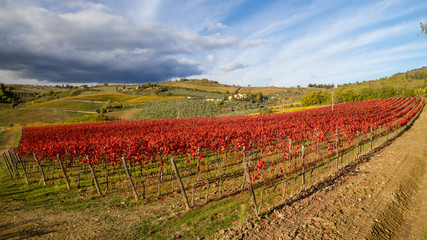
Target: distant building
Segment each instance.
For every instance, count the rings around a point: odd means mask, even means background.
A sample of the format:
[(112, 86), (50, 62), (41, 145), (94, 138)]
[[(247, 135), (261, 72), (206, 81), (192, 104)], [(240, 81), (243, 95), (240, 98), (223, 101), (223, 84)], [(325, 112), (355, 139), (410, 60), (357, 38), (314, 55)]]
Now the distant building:
[(243, 99), (247, 98), (247, 94), (242, 94), (238, 93), (240, 94), (234, 94), (233, 96), (229, 96), (229, 100), (232, 100), (234, 96), (235, 99)]

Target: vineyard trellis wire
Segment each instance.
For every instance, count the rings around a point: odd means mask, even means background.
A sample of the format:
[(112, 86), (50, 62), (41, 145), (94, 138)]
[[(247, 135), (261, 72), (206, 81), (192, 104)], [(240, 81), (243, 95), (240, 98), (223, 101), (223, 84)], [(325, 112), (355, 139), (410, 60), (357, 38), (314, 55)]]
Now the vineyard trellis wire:
[[(413, 122), (424, 106), (424, 98), (397, 98), (336, 105), (333, 113), (329, 107), (298, 113), (248, 117), (209, 118), (201, 119), (118, 122), (114, 123), (69, 125), (50, 127), (24, 128), (19, 148), (9, 150), (1, 155), (11, 178), (22, 178), (26, 183), (41, 182), (45, 184), (66, 184), (71, 188), (88, 188), (90, 192), (97, 191), (100, 196), (124, 189), (131, 189), (136, 199), (142, 198), (151, 201), (169, 198), (176, 198), (180, 205), (189, 208), (249, 191), (256, 215), (260, 214), (266, 205), (273, 206), (283, 202), (328, 177), (390, 139), (396, 137)], [(97, 131), (108, 130), (108, 126), (127, 131), (127, 127), (141, 123), (147, 124), (144, 128), (161, 129), (153, 143), (145, 142), (143, 138), (137, 139), (150, 147), (138, 149), (132, 139), (125, 139), (126, 135), (112, 137), (114, 141), (107, 141), (97, 148), (83, 139), (91, 134), (96, 136), (91, 141), (97, 140)], [(178, 138), (172, 136), (168, 138), (161, 135), (173, 131), (193, 143), (172, 142)], [(222, 133), (228, 131), (238, 132), (235, 128), (241, 125), (240, 138)], [(197, 134), (201, 127), (207, 127), (200, 138), (192, 141), (191, 134)], [(181, 133), (171, 128), (177, 123), (185, 126), (186, 132)], [(209, 132), (221, 127), (217, 138), (212, 138)], [(81, 141), (76, 141), (73, 135), (62, 136), (76, 130)], [(35, 143), (34, 131), (42, 134), (38, 136), (41, 140)], [(366, 114), (371, 119), (366, 119), (356, 114)], [(111, 146), (119, 148), (118, 152), (110, 151)], [(87, 130), (93, 127), (99, 127), (95, 131)], [(42, 138), (52, 131), (46, 140)], [(178, 201), (180, 195), (184, 199)], [(116, 158), (112, 161), (111, 154)]]

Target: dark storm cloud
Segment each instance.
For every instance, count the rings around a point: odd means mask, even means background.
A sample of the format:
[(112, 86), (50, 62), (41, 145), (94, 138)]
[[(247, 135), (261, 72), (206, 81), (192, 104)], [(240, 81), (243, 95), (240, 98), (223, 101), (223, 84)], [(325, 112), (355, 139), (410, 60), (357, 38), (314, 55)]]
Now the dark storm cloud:
[(58, 82), (80, 83), (85, 82), (119, 82), (136, 83), (160, 81), (165, 79), (202, 73), (199, 67), (200, 63), (191, 59), (199, 51), (205, 51), (217, 49), (244, 47), (252, 43), (240, 42), (234, 38), (220, 38), (209, 36), (203, 36), (189, 30), (177, 31), (152, 22), (132, 21), (120, 16), (112, 15), (106, 12), (104, 8), (99, 7), (65, 11), (55, 12), (47, 8), (19, 4), (13, 1), (5, 1), (0, 4), (0, 70), (7, 70), (16, 72), (20, 77)]

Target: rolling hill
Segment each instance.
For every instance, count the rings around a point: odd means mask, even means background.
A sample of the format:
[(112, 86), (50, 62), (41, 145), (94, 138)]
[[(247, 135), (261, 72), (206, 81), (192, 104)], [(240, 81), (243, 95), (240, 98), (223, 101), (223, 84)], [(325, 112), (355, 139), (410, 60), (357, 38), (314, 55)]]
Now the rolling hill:
[(335, 88), (299, 87), (295, 88), (267, 87), (250, 87), (232, 86), (205, 79), (183, 79), (158, 83), (148, 83), (140, 85), (110, 85), (106, 84), (94, 86), (53, 86), (3, 85), (10, 90), (9, 96), (14, 100), (8, 103), (1, 103), (0, 110), (0, 125), (4, 127), (71, 122), (125, 119), (180, 118), (254, 114), (301, 110), (313, 105), (320, 105), (331, 104), (333, 92), (335, 103), (401, 96), (427, 95), (427, 66), (417, 69), (374, 80), (339, 85)]

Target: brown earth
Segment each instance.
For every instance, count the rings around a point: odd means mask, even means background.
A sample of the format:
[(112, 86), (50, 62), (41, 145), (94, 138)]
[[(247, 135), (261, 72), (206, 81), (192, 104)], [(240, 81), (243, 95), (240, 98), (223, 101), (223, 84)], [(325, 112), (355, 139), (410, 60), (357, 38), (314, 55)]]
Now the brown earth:
[[(267, 215), (247, 222), (237, 229), (225, 229), (220, 231), (216, 238), (227, 239), (390, 239), (424, 239), (427, 231), (427, 175), (426, 171), (427, 147), (427, 113), (425, 110), (410, 129), (383, 149), (375, 152), (343, 170), (339, 174), (312, 188), (287, 204), (277, 208)], [(146, 218), (145, 213), (152, 211), (159, 211), (162, 209), (151, 209), (147, 211), (147, 206), (139, 206), (109, 210), (98, 213), (83, 210), (77, 211), (61, 211), (41, 206), (28, 206), (16, 200), (0, 205), (0, 240), (7, 239), (112, 239), (132, 237), (133, 233), (142, 219)], [(0, 139), (0, 149), (7, 149), (12, 143), (17, 131), (8, 131)]]
[(426, 171), (427, 151), (427, 112), (424, 110), (412, 127), (388, 146), (362, 158), (356, 163), (315, 187), (311, 188), (307, 193), (303, 193), (294, 200), (274, 210), (270, 214), (247, 222), (237, 229), (228, 229), (220, 231), (218, 238), (223, 239), (427, 239), (427, 175)]

